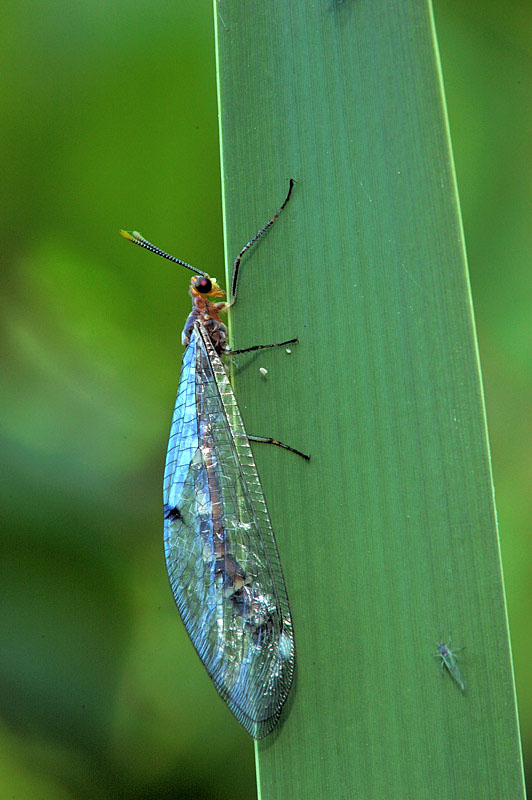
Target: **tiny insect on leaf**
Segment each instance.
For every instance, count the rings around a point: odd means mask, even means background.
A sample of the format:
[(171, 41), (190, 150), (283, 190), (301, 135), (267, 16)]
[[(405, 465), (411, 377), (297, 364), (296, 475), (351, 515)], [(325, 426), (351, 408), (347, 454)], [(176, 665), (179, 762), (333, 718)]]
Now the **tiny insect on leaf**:
[(459, 658), (458, 653), (465, 648), (459, 648), (453, 651), (450, 647), (451, 638), (448, 645), (442, 641), (437, 641), (437, 652), (433, 653), (433, 656), (441, 659), (441, 666), (442, 678), (446, 668), (454, 681), (459, 685), (462, 692), (466, 693), (466, 684), (457, 662)]

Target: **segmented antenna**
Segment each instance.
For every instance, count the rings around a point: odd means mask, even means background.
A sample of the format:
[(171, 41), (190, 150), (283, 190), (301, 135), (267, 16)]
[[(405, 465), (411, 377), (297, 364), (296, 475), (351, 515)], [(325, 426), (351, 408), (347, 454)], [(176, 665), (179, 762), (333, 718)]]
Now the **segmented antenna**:
[(184, 261), (176, 257), (169, 254), (153, 244), (146, 239), (137, 231), (130, 231), (120, 230), (120, 234), (126, 239), (166, 259), (185, 267), (198, 275), (208, 277), (207, 273), (196, 268)]

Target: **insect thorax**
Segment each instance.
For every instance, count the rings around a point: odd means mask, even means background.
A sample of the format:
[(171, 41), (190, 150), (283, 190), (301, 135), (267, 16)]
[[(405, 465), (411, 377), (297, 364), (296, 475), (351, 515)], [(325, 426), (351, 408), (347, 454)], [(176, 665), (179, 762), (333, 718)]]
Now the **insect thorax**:
[(214, 305), (208, 302), (202, 307), (194, 306), (186, 321), (182, 334), (182, 342), (183, 346), (188, 346), (195, 323), (201, 324), (206, 331), (216, 352), (220, 354), (224, 353), (226, 349), (227, 339), (227, 327), (219, 318)]

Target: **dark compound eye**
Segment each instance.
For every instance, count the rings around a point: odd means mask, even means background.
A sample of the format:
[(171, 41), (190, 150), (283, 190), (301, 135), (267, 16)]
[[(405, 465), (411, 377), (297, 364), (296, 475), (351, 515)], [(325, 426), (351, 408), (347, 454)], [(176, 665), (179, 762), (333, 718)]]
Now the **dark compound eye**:
[(211, 280), (207, 277), (199, 277), (194, 284), (194, 288), (200, 293), (207, 294), (212, 290), (212, 284)]

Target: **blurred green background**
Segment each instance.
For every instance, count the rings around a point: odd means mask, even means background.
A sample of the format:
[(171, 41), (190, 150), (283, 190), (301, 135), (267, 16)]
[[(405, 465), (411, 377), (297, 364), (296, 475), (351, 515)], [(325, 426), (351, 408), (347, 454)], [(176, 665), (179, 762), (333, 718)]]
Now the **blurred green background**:
[[(161, 542), (161, 474), (181, 355), (180, 332), (188, 307), (187, 278), (165, 262), (139, 257), (118, 235), (118, 227), (136, 228), (177, 255), (223, 278), (219, 162), (212, 12), (210, 1), (45, 3), (18, 4), (13, 1), (3, 4), (0, 57), (2, 61), (1, 167), (2, 177), (2, 528), (0, 742), (0, 796), (18, 800), (90, 798), (225, 798), (254, 796), (253, 747), (216, 695), (179, 622), (167, 581)], [(525, 759), (532, 764), (532, 696), (530, 618), (532, 551), (530, 545), (532, 284), (530, 218), (531, 62), (529, 4), (523, 0), (434, 1), (468, 253), (486, 395)]]

